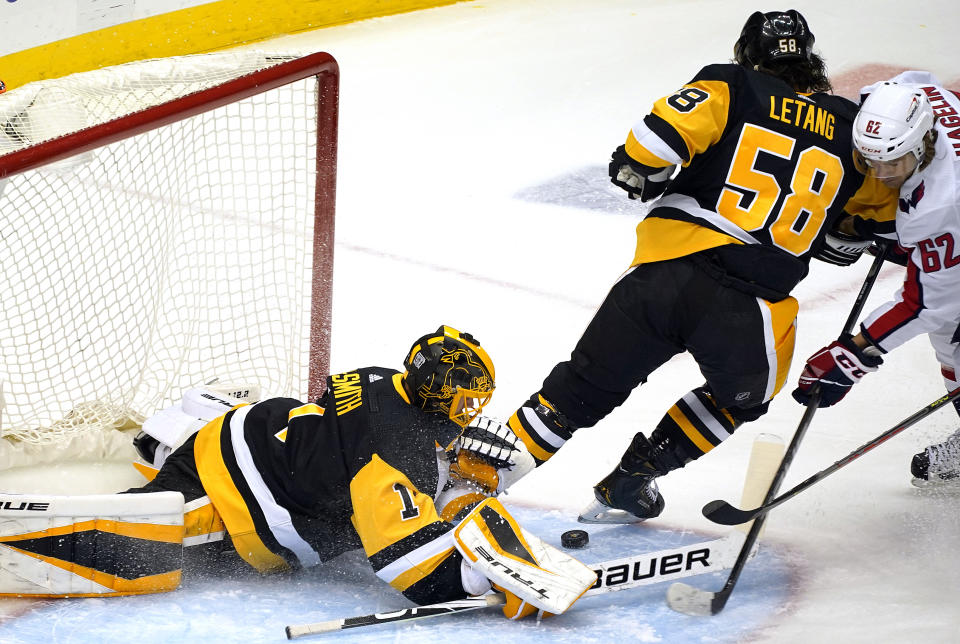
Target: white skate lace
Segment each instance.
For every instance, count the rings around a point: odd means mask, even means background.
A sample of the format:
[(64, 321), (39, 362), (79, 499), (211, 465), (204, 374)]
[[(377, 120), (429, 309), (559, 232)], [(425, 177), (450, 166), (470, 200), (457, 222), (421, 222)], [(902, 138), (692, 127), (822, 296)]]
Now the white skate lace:
[(960, 477), (960, 430), (957, 430), (943, 442), (926, 448), (926, 454), (929, 460), (928, 473), (928, 479), (940, 478), (945, 479)]
[(642, 489), (642, 494), (647, 497), (648, 505), (653, 506), (659, 494), (658, 487), (654, 479), (650, 479), (647, 485)]

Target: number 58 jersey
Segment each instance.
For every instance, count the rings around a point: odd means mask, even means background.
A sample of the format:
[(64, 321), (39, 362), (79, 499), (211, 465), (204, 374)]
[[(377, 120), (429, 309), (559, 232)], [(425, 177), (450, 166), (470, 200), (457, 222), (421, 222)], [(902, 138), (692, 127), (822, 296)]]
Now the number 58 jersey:
[(683, 166), (637, 228), (637, 245), (633, 265), (676, 258), (712, 249), (710, 260), (741, 285), (768, 299), (783, 299), (807, 273), (809, 260), (843, 211), (870, 221), (871, 228), (892, 233), (896, 212), (896, 192), (865, 176), (855, 169), (850, 132), (857, 108), (853, 102), (832, 94), (799, 94), (776, 77), (731, 63), (707, 66), (677, 92), (655, 102), (652, 112), (633, 127), (624, 146), (628, 155), (638, 163), (656, 169), (675, 164)]

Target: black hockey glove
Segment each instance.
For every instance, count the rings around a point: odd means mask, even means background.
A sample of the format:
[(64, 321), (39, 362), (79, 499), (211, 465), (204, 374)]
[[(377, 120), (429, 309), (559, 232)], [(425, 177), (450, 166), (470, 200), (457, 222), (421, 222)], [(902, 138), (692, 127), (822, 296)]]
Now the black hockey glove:
[(847, 335), (821, 349), (808, 359), (799, 379), (798, 387), (792, 392), (792, 396), (801, 404), (808, 404), (813, 386), (819, 383), (821, 392), (819, 407), (829, 407), (839, 402), (860, 379), (868, 373), (876, 371), (883, 362), (878, 348), (872, 346), (862, 349), (853, 342), (852, 337)]
[(854, 263), (859, 259), (863, 252), (873, 245), (873, 240), (859, 237), (835, 230), (827, 233), (821, 246), (814, 256), (818, 260), (838, 266), (848, 266)]
[(631, 158), (625, 151), (625, 146), (621, 145), (613, 152), (608, 171), (612, 183), (628, 192), (630, 199), (639, 199), (644, 202), (657, 198), (664, 192), (676, 166), (671, 165), (664, 168), (652, 168), (639, 163)]

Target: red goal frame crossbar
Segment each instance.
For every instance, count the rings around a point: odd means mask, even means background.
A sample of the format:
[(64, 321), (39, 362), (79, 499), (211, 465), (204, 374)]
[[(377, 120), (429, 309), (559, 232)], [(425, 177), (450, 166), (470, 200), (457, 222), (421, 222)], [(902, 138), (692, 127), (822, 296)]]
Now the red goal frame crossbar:
[(307, 391), (309, 400), (317, 399), (323, 392), (329, 367), (331, 323), (333, 255), (337, 154), (339, 66), (331, 54), (320, 52), (285, 62), (143, 110), (17, 151), (0, 156), (0, 179), (117, 142), (158, 128), (312, 76), (317, 78), (318, 94), (315, 210), (311, 296), (311, 324)]

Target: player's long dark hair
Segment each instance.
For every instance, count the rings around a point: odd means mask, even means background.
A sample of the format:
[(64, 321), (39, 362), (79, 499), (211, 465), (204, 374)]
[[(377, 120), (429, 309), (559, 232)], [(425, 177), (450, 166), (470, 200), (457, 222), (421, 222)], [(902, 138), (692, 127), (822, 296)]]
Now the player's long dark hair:
[[(763, 65), (745, 65), (774, 76), (786, 82), (799, 92), (828, 92), (832, 90), (832, 85), (827, 75), (826, 65), (823, 58), (811, 52), (809, 60), (770, 61)], [(736, 60), (739, 64), (744, 65), (745, 61)]]

